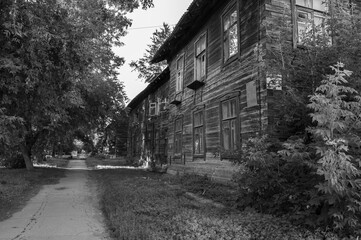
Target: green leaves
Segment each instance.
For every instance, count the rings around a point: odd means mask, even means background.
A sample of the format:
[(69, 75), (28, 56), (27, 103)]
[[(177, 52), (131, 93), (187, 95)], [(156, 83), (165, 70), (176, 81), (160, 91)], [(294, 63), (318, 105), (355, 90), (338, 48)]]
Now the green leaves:
[(357, 140), (360, 137), (353, 131), (359, 129), (361, 119), (360, 118), (361, 103), (359, 93), (354, 89), (347, 86), (348, 82), (345, 78), (351, 75), (350, 71), (344, 69), (344, 64), (339, 63), (331, 67), (334, 73), (327, 76), (320, 86), (316, 88), (315, 94), (309, 97), (311, 102), (308, 106), (315, 112), (311, 114), (312, 120), (318, 124), (308, 130), (318, 139), (317, 146), (317, 153), (320, 157), (317, 163), (317, 174), (324, 178), (324, 182), (320, 183), (316, 186), (330, 206), (328, 213), (333, 219), (335, 226), (340, 229), (344, 229), (349, 227), (353, 229), (359, 228), (361, 224), (358, 219), (358, 215), (361, 214), (361, 208), (359, 208), (361, 184), (359, 177), (361, 176), (360, 163), (360, 159), (356, 159), (348, 154), (350, 142)]
[[(127, 12), (141, 6), (146, 9), (152, 5), (152, 1), (148, 0), (138, 1), (133, 0), (117, 1), (90, 0), (86, 1), (74, 0), (57, 1), (53, 0), (30, 1), (20, 0), (15, 1), (5, 0), (0, 2), (0, 77), (0, 103), (3, 108), (4, 120), (12, 117), (23, 120), (16, 123), (18, 128), (8, 128), (7, 132), (2, 134), (2, 139), (17, 139), (15, 146), (25, 146), (23, 152), (31, 154), (32, 148), (41, 137), (41, 145), (48, 145), (50, 134), (55, 135), (63, 135), (64, 128), (69, 134), (80, 128), (89, 130), (97, 129), (115, 115), (117, 111), (120, 115), (126, 98), (122, 84), (117, 81), (116, 68), (124, 64), (124, 59), (116, 56), (112, 51), (112, 45), (121, 45), (120, 38), (126, 34), (125, 29), (131, 25), (131, 20), (126, 17)], [(39, 151), (45, 150), (38, 147)]]
[(148, 45), (146, 52), (143, 57), (136, 61), (132, 61), (129, 66), (139, 73), (138, 78), (145, 80), (146, 82), (151, 80), (155, 75), (160, 74), (164, 70), (167, 65), (163, 60), (163, 62), (151, 64), (151, 61), (156, 52), (170, 35), (172, 30), (168, 24), (164, 23), (163, 22), (163, 26), (160, 30), (156, 30), (151, 38), (152, 43)]

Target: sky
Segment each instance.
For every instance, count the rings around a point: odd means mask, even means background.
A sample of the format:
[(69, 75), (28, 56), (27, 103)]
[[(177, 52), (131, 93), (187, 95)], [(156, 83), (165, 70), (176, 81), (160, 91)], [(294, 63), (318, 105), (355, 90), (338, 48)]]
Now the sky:
[(189, 6), (192, 0), (153, 0), (154, 7), (147, 10), (138, 9), (127, 15), (129, 18), (133, 19), (133, 25), (128, 29), (128, 33), (122, 40), (125, 45), (119, 48), (114, 49), (115, 53), (121, 57), (124, 57), (126, 62), (122, 67), (118, 69), (119, 74), (118, 79), (124, 83), (126, 93), (130, 101), (132, 99), (146, 87), (146, 85), (143, 80), (138, 79), (138, 73), (132, 70), (129, 65), (132, 60), (137, 60), (143, 56), (147, 49), (147, 45), (151, 43), (150, 39), (154, 31), (162, 26), (163, 22), (167, 23), (171, 25), (175, 25)]

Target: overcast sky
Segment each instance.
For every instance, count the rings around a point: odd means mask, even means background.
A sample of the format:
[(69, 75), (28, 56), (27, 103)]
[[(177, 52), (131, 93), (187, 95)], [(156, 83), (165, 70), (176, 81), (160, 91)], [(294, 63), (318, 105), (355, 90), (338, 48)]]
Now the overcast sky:
[(136, 77), (139, 75), (129, 67), (129, 63), (133, 60), (137, 60), (143, 56), (147, 47), (151, 42), (150, 38), (155, 30), (161, 26), (163, 22), (173, 25), (177, 23), (180, 18), (193, 0), (154, 0), (154, 7), (145, 11), (140, 9), (128, 15), (133, 21), (132, 27), (128, 31), (128, 35), (122, 39), (126, 46), (114, 50), (120, 56), (125, 57), (126, 63), (119, 70), (119, 80), (123, 82), (125, 86), (125, 90), (127, 95), (130, 100), (143, 90), (147, 85)]

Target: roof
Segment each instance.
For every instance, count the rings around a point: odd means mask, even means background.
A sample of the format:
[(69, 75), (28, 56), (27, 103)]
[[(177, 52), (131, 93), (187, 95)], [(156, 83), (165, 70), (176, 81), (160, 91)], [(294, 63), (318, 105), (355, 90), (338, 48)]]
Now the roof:
[(164, 43), (155, 54), (150, 63), (155, 63), (171, 58), (175, 54), (190, 41), (199, 30), (206, 22), (209, 18), (210, 14), (219, 8), (219, 6), (226, 4), (229, 1), (211, 0), (194, 0), (190, 5), (186, 11), (178, 22), (171, 34)]
[(127, 107), (130, 111), (130, 112), (140, 104), (144, 99), (148, 97), (148, 95), (152, 93), (162, 85), (169, 80), (170, 76), (170, 74), (169, 67), (167, 67), (163, 72), (151, 79), (150, 82), (147, 87), (134, 98), (132, 100), (127, 106)]

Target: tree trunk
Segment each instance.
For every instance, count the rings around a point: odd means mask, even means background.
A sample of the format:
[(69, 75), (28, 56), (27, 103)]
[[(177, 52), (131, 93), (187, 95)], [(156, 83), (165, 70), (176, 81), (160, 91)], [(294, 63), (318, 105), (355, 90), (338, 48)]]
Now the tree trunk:
[(33, 170), (34, 168), (33, 164), (31, 160), (31, 156), (30, 152), (31, 152), (27, 147), (25, 143), (24, 143), (20, 145), (21, 151), (26, 165), (26, 169), (29, 170)]

